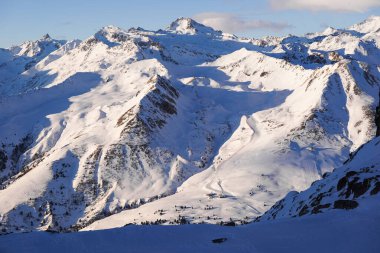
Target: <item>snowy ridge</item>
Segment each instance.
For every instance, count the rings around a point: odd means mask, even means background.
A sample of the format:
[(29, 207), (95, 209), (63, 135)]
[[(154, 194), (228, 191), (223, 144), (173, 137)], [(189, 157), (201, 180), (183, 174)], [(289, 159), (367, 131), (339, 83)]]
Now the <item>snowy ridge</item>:
[(358, 24), (356, 24), (348, 28), (349, 30), (353, 30), (364, 33), (376, 33), (380, 32), (380, 17), (378, 16), (372, 16), (370, 17), (364, 21)]
[(60, 231), (87, 230), (120, 227), (130, 223), (140, 224), (153, 223), (159, 224), (249, 222), (261, 215), (290, 191), (303, 191), (325, 174), (342, 165), (351, 152), (378, 135), (380, 127), (379, 106), (380, 66), (379, 34), (372, 30), (377, 19), (373, 17), (362, 24), (346, 29), (332, 29), (303, 37), (244, 39), (225, 34), (186, 18), (176, 19), (167, 30), (149, 31), (139, 28), (123, 29), (112, 26), (105, 27), (84, 41), (59, 42), (46, 36), (39, 41), (0, 51), (0, 98), (0, 203), (0, 226), (9, 232), (39, 229)]

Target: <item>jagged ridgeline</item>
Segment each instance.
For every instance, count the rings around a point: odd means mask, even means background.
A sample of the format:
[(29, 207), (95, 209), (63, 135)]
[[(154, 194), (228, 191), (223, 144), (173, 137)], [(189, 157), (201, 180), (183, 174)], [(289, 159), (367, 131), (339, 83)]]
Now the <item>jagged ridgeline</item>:
[[(126, 30), (112, 26), (105, 27), (86, 40), (61, 41), (46, 35), (39, 40), (0, 50), (0, 233), (35, 230), (70, 231), (116, 227), (132, 224), (165, 224), (212, 223), (231, 225), (247, 223), (267, 212), (261, 219), (312, 214), (336, 208), (353, 209), (362, 200), (378, 194), (378, 172), (376, 163), (350, 168), (343, 164), (357, 149), (380, 134), (379, 99), (380, 75), (380, 17), (371, 17), (363, 22), (344, 29), (329, 28), (322, 32), (296, 36), (247, 39), (217, 31), (187, 18), (178, 18), (167, 29), (155, 31), (133, 28)], [(325, 179), (315, 184), (308, 190), (318, 188), (319, 193), (310, 193), (311, 199), (304, 199), (306, 193), (294, 194), (305, 189), (324, 175)], [(278, 201), (291, 191), (287, 198), (270, 209)], [(378, 145), (369, 143), (374, 150)]]

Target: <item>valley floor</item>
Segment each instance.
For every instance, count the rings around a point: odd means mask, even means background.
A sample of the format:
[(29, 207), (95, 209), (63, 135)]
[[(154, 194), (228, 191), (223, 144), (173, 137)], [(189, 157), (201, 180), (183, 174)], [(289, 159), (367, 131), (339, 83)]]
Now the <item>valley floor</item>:
[[(52, 252), (56, 253), (63, 252), (157, 252), (179, 252), (183, 253), (190, 252), (231, 252), (235, 253), (242, 252), (259, 253), (280, 252), (304, 253), (321, 252), (340, 252), (351, 253), (362, 252), (370, 253), (380, 252), (380, 243), (379, 239), (380, 229), (380, 204), (377, 199), (367, 200), (358, 208), (351, 211), (334, 210), (327, 213), (298, 218), (280, 219), (275, 221), (254, 223), (244, 226), (230, 227), (211, 225), (156, 226), (130, 226), (115, 229), (58, 234), (43, 232), (35, 232), (23, 234), (11, 234), (0, 237), (0, 253), (23, 252)], [(212, 239), (227, 238), (223, 243), (213, 243)]]

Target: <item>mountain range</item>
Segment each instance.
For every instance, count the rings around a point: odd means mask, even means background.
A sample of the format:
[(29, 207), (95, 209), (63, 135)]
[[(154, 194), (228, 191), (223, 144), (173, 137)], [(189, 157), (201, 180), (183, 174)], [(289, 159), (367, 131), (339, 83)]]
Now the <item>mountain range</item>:
[(47, 34), (37, 41), (30, 41), (0, 51), (0, 234), (38, 230), (63, 231), (95, 230), (122, 227), (128, 224), (174, 224), (203, 223), (233, 225), (264, 222), (268, 220), (333, 213), (338, 210), (346, 212), (379, 200), (380, 182), (379, 152), (380, 116), (380, 17), (374, 16), (360, 23), (344, 29), (327, 28), (323, 31), (302, 36), (268, 37), (259, 39), (243, 38), (207, 27), (189, 18), (178, 18), (164, 30), (150, 31), (140, 28), (123, 29), (112, 26), (105, 27), (83, 41), (78, 40), (66, 41), (53, 39)]

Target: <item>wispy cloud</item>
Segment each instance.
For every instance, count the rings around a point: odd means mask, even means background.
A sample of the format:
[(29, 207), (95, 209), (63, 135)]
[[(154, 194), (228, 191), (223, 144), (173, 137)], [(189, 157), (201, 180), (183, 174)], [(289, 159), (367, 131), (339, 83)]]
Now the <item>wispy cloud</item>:
[(244, 32), (252, 30), (260, 30), (258, 29), (266, 30), (270, 30), (279, 31), (293, 27), (286, 23), (281, 23), (254, 19), (246, 20), (233, 14), (228, 13), (206, 12), (204, 13), (200, 13), (192, 17), (197, 21), (203, 24), (225, 32), (231, 33)]
[(282, 10), (289, 9), (300, 10), (323, 11), (331, 11), (352, 12), (364, 12), (369, 10), (374, 7), (380, 7), (380, 0), (269, 0), (271, 6), (275, 9), (284, 9)]

